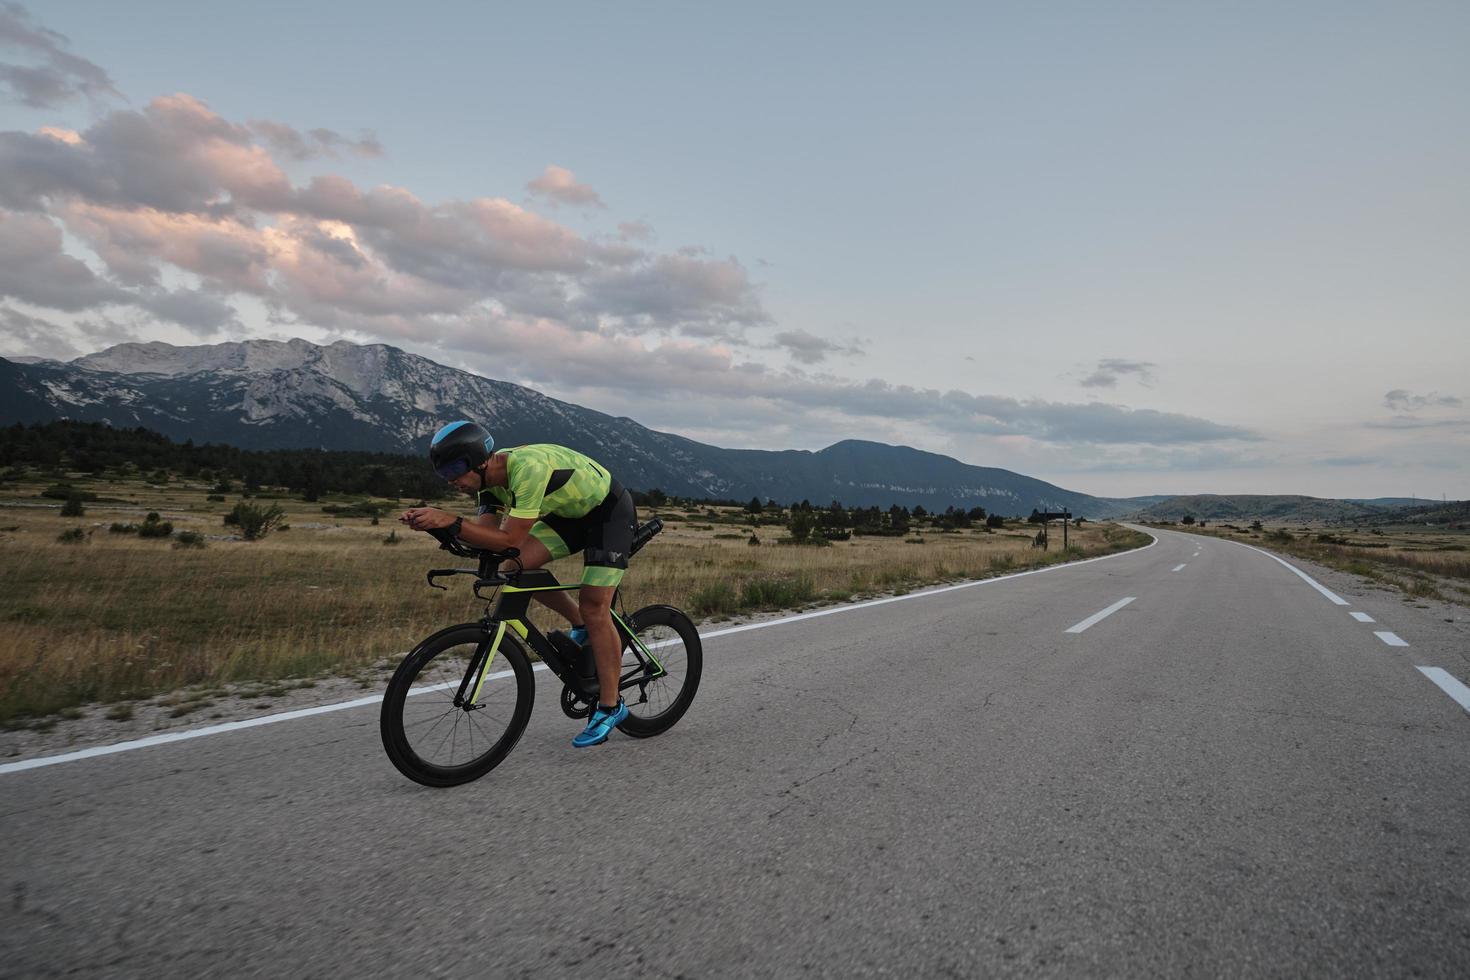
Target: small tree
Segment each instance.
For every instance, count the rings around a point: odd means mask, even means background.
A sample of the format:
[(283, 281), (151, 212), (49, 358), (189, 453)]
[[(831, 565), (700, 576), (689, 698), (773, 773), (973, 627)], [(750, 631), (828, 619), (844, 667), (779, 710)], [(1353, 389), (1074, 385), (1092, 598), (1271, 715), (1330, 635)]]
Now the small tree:
[(763, 506), (758, 496), (753, 496), (749, 502), (745, 505), (745, 512), (754, 515), (759, 515), (763, 510)]
[(999, 514), (991, 514), (986, 517), (985, 522), (986, 526), (990, 528), (1002, 528), (1004, 525), (1004, 520)]
[(1185, 514), (1182, 519), (1182, 523), (1186, 525), (1193, 525), (1195, 522), (1195, 517), (1191, 514)]
[(149, 512), (146, 516), (144, 521), (138, 528), (139, 537), (156, 538), (163, 538), (171, 536), (173, 532), (173, 526), (171, 522), (163, 521), (157, 512)]
[(263, 538), (285, 518), (285, 512), (275, 503), (266, 508), (242, 502), (238, 503), (232, 511), (224, 517), (224, 524), (238, 526), (245, 540), (252, 541)]
[(77, 517), (84, 516), (85, 510), (83, 504), (83, 500), (80, 494), (72, 493), (67, 496), (61, 510), (61, 516), (66, 517)]
[(809, 540), (816, 525), (816, 521), (809, 510), (798, 510), (793, 512), (788, 528), (791, 538), (797, 543), (805, 543)]

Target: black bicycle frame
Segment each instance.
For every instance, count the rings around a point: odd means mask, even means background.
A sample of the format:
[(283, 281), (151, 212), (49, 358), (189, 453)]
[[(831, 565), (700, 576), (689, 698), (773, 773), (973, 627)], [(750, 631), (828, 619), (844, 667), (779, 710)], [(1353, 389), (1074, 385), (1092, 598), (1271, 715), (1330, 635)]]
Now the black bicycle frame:
[[(575, 665), (556, 648), (528, 618), (529, 605), (537, 592), (574, 591), (582, 586), (561, 584), (547, 569), (532, 569), (484, 575), (485, 565), (482, 561), (481, 574), (475, 583), (476, 595), (481, 587), (497, 587), (501, 590), (493, 609), (489, 610), (479, 625), (487, 635), (478, 646), (454, 699), (456, 708), (474, 704), (483, 683), (483, 672), (508, 628), (525, 640), (559, 680), (586, 699), (600, 696), (594, 680), (591, 690), (583, 683)], [(614, 609), (612, 618), (622, 648), (631, 649), (638, 664), (620, 678), (619, 687), (621, 691), (664, 675), (666, 671), (656, 657), (638, 640)], [(614, 606), (619, 597), (615, 591)]]

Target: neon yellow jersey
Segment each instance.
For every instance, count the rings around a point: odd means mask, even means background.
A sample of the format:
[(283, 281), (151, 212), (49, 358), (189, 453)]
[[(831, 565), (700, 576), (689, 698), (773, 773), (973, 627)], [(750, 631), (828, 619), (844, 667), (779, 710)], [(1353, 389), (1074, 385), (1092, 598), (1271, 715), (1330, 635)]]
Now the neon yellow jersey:
[(565, 447), (552, 444), (531, 444), (496, 452), (507, 457), (507, 487), (487, 487), (478, 497), (481, 514), (489, 513), (503, 506), (508, 507), (508, 517), (534, 519), (549, 515), (571, 518), (582, 517), (602, 503), (609, 493), (612, 478), (607, 470), (587, 456)]

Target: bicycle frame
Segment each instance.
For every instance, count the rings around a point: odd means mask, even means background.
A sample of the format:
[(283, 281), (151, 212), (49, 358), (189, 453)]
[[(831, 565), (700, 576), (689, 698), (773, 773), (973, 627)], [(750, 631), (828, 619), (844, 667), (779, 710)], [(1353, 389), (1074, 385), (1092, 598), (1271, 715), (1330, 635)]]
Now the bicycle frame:
[[(480, 645), (456, 693), (454, 703), (458, 708), (477, 703), (486, 678), (486, 669), (498, 650), (508, 627), (529, 643), (533, 650), (562, 682), (585, 696), (598, 696), (584, 689), (575, 668), (526, 616), (535, 593), (579, 590), (581, 584), (561, 584), (548, 569), (530, 569), (478, 579), (475, 585), (477, 596), (481, 586), (499, 586), (500, 594), (493, 609), (489, 610), (481, 621), (481, 628), (491, 637)], [(654, 653), (633, 632), (614, 607), (610, 612), (622, 647), (630, 647), (638, 664), (620, 677), (619, 691), (665, 676), (667, 671)]]

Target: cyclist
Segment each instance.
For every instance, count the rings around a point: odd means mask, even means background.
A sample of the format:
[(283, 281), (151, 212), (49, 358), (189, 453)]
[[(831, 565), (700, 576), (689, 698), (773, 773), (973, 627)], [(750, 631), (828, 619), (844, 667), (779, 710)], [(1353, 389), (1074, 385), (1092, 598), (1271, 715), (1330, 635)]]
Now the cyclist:
[[(541, 593), (538, 600), (568, 620), (572, 639), (580, 644), (591, 640), (601, 697), (584, 730), (572, 740), (576, 748), (604, 743), (614, 728), (629, 715), (618, 691), (622, 653), (610, 612), (614, 593), (624, 573), (637, 524), (632, 497), (600, 464), (579, 452), (554, 444), (533, 444), (495, 451), (492, 436), (477, 423), (463, 420), (447, 423), (431, 438), (429, 459), (438, 475), (479, 502), (479, 514), (469, 521), (433, 507), (410, 508), (399, 519), (416, 530), (448, 528), (469, 546), (491, 550), (520, 549), (519, 563), (529, 570), (575, 552), (583, 551), (584, 569), (576, 603), (567, 592)], [(503, 520), (496, 517), (501, 507), (507, 508)]]

